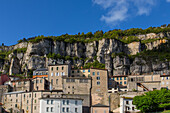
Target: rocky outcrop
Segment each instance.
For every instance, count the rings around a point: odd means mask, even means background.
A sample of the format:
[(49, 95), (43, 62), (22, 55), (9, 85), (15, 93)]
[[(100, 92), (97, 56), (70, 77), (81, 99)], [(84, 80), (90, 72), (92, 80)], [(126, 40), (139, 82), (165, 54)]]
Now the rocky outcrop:
[[(156, 41), (144, 44), (141, 44), (141, 42), (133, 42), (129, 44), (126, 44), (116, 39), (110, 39), (104, 38), (104, 39), (87, 43), (79, 42), (73, 43), (69, 43), (62, 41), (57, 41), (46, 39), (44, 39), (38, 43), (24, 42), (11, 46), (2, 46), (0, 47), (0, 51), (11, 51), (20, 48), (27, 48), (26, 52), (25, 53), (19, 52), (21, 53), (14, 52), (16, 53), (12, 52), (8, 57), (8, 60), (4, 59), (0, 59), (0, 71), (6, 73), (10, 72), (8, 73), (10, 74), (23, 72), (27, 70), (33, 70), (39, 68), (44, 68), (48, 66), (48, 64), (59, 62), (58, 63), (70, 62), (74, 65), (78, 66), (82, 66), (86, 63), (95, 61), (97, 59), (100, 63), (104, 63), (105, 64), (105, 68), (108, 69), (109, 73), (110, 76), (114, 74), (115, 75), (134, 74), (149, 73), (153, 72), (154, 73), (162, 73), (169, 72), (169, 62), (154, 62), (148, 61), (145, 59), (140, 58), (136, 57), (135, 59), (131, 59), (127, 56), (119, 56), (119, 55), (113, 58), (112, 57), (111, 55), (117, 53), (124, 53), (128, 55), (135, 55), (139, 53), (145, 49), (151, 50), (154, 48), (156, 48), (163, 43), (165, 43), (169, 40), (161, 39), (163, 40), (156, 40)], [(142, 40), (151, 39), (158, 39), (163, 38), (165, 37), (170, 38), (170, 33), (160, 33), (158, 34), (152, 33), (144, 35), (138, 35), (137, 37)], [(49, 53), (53, 53), (58, 54), (65, 57), (68, 56), (73, 57), (71, 58), (75, 57), (78, 59), (64, 61), (66, 60), (64, 59), (48, 59), (47, 56)]]

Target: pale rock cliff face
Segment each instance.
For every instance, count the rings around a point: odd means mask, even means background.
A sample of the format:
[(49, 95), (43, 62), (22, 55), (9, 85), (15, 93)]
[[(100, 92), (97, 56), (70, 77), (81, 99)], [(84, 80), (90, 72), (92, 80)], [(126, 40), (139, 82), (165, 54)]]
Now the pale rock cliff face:
[(156, 48), (162, 43), (166, 43), (168, 41), (166, 40), (161, 40), (163, 41), (157, 40), (156, 41), (149, 43), (145, 44), (145, 45), (148, 51), (149, 50), (153, 50), (151, 49)]
[[(27, 51), (24, 53), (12, 53), (8, 56), (8, 60), (4, 60), (0, 59), (0, 71), (6, 73), (12, 74), (13, 73), (19, 73), (29, 69), (30, 70), (34, 70), (34, 69), (47, 67), (48, 65), (49, 64), (57, 62), (66, 62), (63, 60), (48, 59), (47, 56), (50, 53), (61, 54), (59, 55), (65, 56), (78, 57), (83, 59), (72, 60), (72, 61), (68, 60), (67, 62), (70, 62), (75, 65), (80, 66), (84, 65), (84, 63), (90, 62), (94, 61), (94, 57), (97, 57), (97, 59), (100, 63), (104, 63), (105, 64), (105, 68), (109, 70), (109, 75), (115, 75), (134, 74), (149, 73), (153, 72), (154, 73), (160, 73), (169, 72), (169, 70), (170, 62), (155, 62), (147, 61), (141, 58), (130, 59), (126, 56), (123, 57), (117, 56), (114, 58), (110, 57), (114, 53), (118, 53), (123, 52), (129, 55), (134, 55), (141, 52), (143, 49), (147, 49), (152, 50), (152, 49), (158, 47), (161, 43), (163, 43), (158, 40), (154, 42), (143, 45), (139, 42), (133, 42), (129, 44), (126, 44), (118, 40), (114, 39), (103, 39), (98, 41), (94, 41), (89, 43), (68, 43), (61, 41), (56, 41), (45, 39), (43, 39), (43, 40), (37, 43), (30, 43), (24, 42), (11, 46), (2, 46), (0, 47), (0, 51), (11, 51), (20, 48), (27, 48)], [(165, 37), (170, 38), (170, 33), (160, 33), (157, 35), (153, 33), (149, 33), (151, 34), (144, 35), (140, 35), (138, 36), (141, 40), (157, 38), (161, 38)], [(85, 58), (89, 58), (86, 60), (85, 62)]]
[(109, 54), (123, 52), (124, 46), (125, 45), (121, 42), (117, 40), (113, 39), (101, 39), (103, 40), (99, 40), (97, 56), (97, 60), (102, 63), (105, 63), (105, 58), (103, 57), (107, 54)]
[(125, 52), (128, 54), (134, 55), (141, 52), (141, 43), (139, 42), (133, 42), (129, 44), (127, 44), (128, 49), (129, 50)]
[(129, 72), (130, 68), (130, 61), (128, 57), (124, 56), (125, 57), (115, 56), (117, 57), (113, 58), (113, 74), (116, 75), (126, 75), (130, 74), (130, 70)]

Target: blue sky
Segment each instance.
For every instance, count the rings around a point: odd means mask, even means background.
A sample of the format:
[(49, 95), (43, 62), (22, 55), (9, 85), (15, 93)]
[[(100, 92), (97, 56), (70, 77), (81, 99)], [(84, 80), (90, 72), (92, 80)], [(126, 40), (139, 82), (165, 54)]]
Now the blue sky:
[(98, 30), (102, 30), (105, 32), (114, 29), (118, 29), (141, 28), (146, 28), (152, 26), (156, 27), (164, 24), (170, 24), (170, 0), (0, 0), (0, 43), (5, 43), (5, 45), (11, 45), (16, 44), (18, 40), (23, 38), (27, 38), (40, 35), (51, 36), (56, 36), (67, 33), (70, 34), (76, 34), (79, 32), (94, 32)]

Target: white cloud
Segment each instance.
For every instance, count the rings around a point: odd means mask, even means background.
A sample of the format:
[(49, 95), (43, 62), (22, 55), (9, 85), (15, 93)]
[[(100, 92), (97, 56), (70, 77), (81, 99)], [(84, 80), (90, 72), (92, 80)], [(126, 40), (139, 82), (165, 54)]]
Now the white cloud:
[[(102, 15), (101, 18), (102, 21), (104, 21), (109, 24), (113, 24), (113, 25), (118, 23), (119, 22), (124, 21), (132, 16), (145, 15), (149, 15), (153, 6), (155, 5), (155, 1), (158, 1), (156, 0), (92, 0), (94, 4), (100, 5), (103, 8), (107, 11), (107, 13)], [(169, 1), (170, 1), (170, 0), (166, 0)]]

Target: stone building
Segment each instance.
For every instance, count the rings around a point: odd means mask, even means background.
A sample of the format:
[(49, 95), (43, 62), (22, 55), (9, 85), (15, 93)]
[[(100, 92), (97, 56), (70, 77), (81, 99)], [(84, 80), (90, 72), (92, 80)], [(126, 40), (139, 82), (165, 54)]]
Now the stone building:
[(165, 88), (170, 89), (170, 75), (160, 75), (161, 79), (161, 88)]
[(109, 92), (113, 92), (111, 93), (122, 91), (128, 91), (127, 87), (128, 81), (128, 75), (114, 75), (116, 76), (112, 76), (109, 81)]
[(134, 91), (136, 90), (141, 91), (151, 91), (157, 89), (159, 90), (161, 88), (160, 84), (161, 82), (160, 75), (129, 75), (128, 78), (128, 84), (127, 88), (128, 86), (128, 91)]
[(90, 73), (90, 69), (72, 69), (71, 72), (71, 76), (74, 77), (90, 77), (91, 76)]
[(49, 74), (48, 79), (51, 85), (52, 85), (52, 89), (55, 90), (62, 90), (63, 88), (63, 82), (62, 77), (64, 76), (68, 76), (66, 77), (70, 76), (71, 68), (72, 67), (68, 64), (59, 64), (55, 65), (49, 65), (48, 70)]
[(32, 91), (33, 90), (33, 86), (32, 79), (30, 78), (28, 79), (23, 79), (11, 81), (11, 86), (13, 87), (13, 91)]
[(80, 69), (72, 70), (71, 76), (74, 77), (80, 77), (78, 76), (84, 77), (88, 77), (86, 78), (91, 77), (92, 79), (92, 93), (94, 93), (107, 92), (108, 88), (108, 73), (106, 69), (99, 69), (95, 68), (92, 68), (88, 69)]
[(92, 87), (91, 86), (91, 77), (88, 78), (84, 77), (63, 77), (63, 85), (64, 83), (63, 88), (64, 95), (65, 94), (86, 94), (90, 95), (90, 92)]
[(90, 112), (91, 98), (91, 77), (86, 78), (88, 77), (63, 77), (63, 93), (64, 93), (63, 95), (68, 98), (79, 98), (83, 99), (83, 113), (88, 113)]
[(33, 79), (32, 80), (33, 85), (34, 83), (33, 88), (33, 90), (49, 90), (50, 89), (50, 85), (49, 81), (44, 78), (35, 78)]
[(97, 105), (93, 105), (91, 108), (91, 113), (110, 113), (109, 107), (110, 109), (110, 107), (105, 105), (99, 104), (95, 104)]
[(108, 91), (108, 74), (107, 70), (103, 69), (99, 69), (91, 68), (90, 70), (90, 74), (92, 78), (92, 87), (91, 91), (92, 101), (92, 105), (98, 104), (98, 103), (106, 105), (108, 105), (108, 99), (107, 101), (108, 97), (107, 93)]
[(11, 111), (15, 113), (19, 112), (28, 113), (39, 113), (40, 107), (40, 98), (45, 97), (50, 97), (48, 96), (53, 95), (58, 96), (62, 94), (62, 91), (61, 90), (57, 90), (55, 91), (38, 91), (26, 92), (22, 91), (14, 92), (5, 93), (3, 97), (3, 102), (5, 110), (9, 112)]

